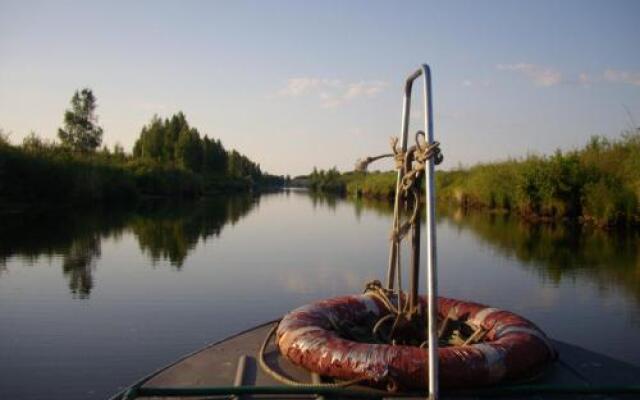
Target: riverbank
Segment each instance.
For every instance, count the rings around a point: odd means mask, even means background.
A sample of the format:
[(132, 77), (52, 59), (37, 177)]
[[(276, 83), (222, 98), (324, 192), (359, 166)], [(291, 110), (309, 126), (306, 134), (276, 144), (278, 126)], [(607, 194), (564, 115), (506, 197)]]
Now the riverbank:
[(27, 137), (21, 145), (13, 145), (0, 133), (0, 204), (26, 204), (90, 206), (96, 203), (129, 203), (144, 197), (192, 198), (223, 193), (247, 192), (262, 187), (284, 186), (285, 178), (264, 173), (258, 164), (234, 150), (226, 150), (220, 141), (200, 136), (196, 129), (189, 126), (183, 114), (179, 112), (170, 119), (162, 120), (155, 117), (148, 126), (144, 127), (132, 153), (125, 153), (121, 146), (116, 145), (112, 151), (106, 147), (96, 151), (79, 151), (63, 144), (41, 139), (33, 134)]
[(185, 169), (146, 161), (114, 156), (110, 154), (99, 154), (85, 155), (62, 151), (39, 152), (35, 154), (13, 146), (0, 147), (0, 197), (8, 202), (43, 203), (73, 203), (113, 201), (130, 201), (144, 196), (195, 197), (206, 194), (245, 191), (261, 183), (248, 177), (234, 177), (217, 174), (197, 174)]
[[(436, 173), (436, 191), (439, 201), (454, 204), (465, 209), (476, 209), (494, 212), (514, 213), (526, 219), (538, 222), (569, 220), (606, 227), (640, 226), (640, 131), (633, 133), (627, 133), (614, 140), (594, 136), (584, 148), (568, 152), (559, 151), (549, 156), (530, 155), (523, 158), (474, 165)], [(367, 173), (357, 172), (339, 173), (334, 169), (327, 171), (315, 171), (309, 175), (309, 184), (312, 189), (382, 199), (392, 199), (394, 195), (396, 173), (392, 171)]]

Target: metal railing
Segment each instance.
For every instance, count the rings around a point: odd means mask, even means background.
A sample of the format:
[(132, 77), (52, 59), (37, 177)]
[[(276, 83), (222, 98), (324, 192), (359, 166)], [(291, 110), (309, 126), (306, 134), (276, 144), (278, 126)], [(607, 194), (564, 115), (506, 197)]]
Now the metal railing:
[[(436, 242), (435, 209), (435, 174), (434, 170), (435, 162), (434, 158), (429, 158), (425, 170), (426, 228), (426, 242), (427, 247), (426, 266), (426, 284), (428, 304), (428, 375), (429, 399), (438, 400), (438, 353), (437, 322), (437, 265)], [(403, 155), (407, 152), (413, 83), (417, 78), (423, 77), (424, 128), (427, 145), (434, 144), (431, 71), (428, 64), (424, 64), (407, 78), (404, 87), (400, 142)], [(419, 219), (414, 230), (414, 260), (410, 274), (410, 295), (413, 302), (417, 302), (419, 273), (420, 236)], [(393, 289), (395, 285), (394, 277), (396, 276), (397, 260), (401, 247), (397, 241), (392, 241), (390, 247), (389, 265), (387, 275), (387, 289)], [(394, 204), (394, 230), (398, 230), (401, 198), (401, 184), (404, 171), (398, 168)]]

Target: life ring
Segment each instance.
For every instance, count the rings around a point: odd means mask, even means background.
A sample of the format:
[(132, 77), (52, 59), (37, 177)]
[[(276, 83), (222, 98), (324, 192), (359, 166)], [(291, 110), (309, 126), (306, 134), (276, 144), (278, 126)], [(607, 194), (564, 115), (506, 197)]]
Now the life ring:
[[(360, 379), (376, 384), (393, 384), (396, 388), (411, 389), (422, 389), (427, 387), (427, 350), (416, 346), (362, 343), (347, 339), (341, 336), (336, 328), (337, 324), (348, 324), (354, 327), (369, 327), (388, 312), (379, 298), (370, 294), (363, 294), (326, 299), (299, 308), (286, 315), (281, 321), (276, 332), (276, 342), (282, 355), (295, 364), (322, 375), (344, 380)], [(466, 320), (486, 330), (483, 342), (470, 345), (439, 348), (439, 381), (442, 388), (461, 388), (492, 384), (507, 380), (521, 379), (542, 367), (555, 358), (555, 352), (546, 335), (530, 321), (514, 313), (474, 303), (440, 297), (438, 301), (438, 317), (442, 320), (449, 316)], [(419, 300), (426, 307), (427, 298), (423, 297)]]

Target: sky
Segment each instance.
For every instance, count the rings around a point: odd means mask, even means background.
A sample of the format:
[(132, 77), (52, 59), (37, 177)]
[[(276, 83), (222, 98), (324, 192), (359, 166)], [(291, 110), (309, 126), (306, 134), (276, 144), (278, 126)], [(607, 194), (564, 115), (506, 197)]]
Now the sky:
[[(164, 118), (183, 110), (193, 127), (250, 157), (272, 174), (307, 174), (313, 167), (351, 170), (357, 158), (389, 151), (389, 138), (399, 133), (401, 120), (402, 88), (405, 77), (424, 62), (432, 66), (435, 139), (441, 142), (446, 168), (579, 147), (595, 134), (617, 137), (623, 130), (640, 125), (640, 1), (453, 1), (449, 2), (373, 1), (41, 1), (0, 1), (0, 126), (16, 144), (32, 131), (53, 140), (75, 89), (91, 87), (98, 100), (98, 115), (108, 147), (118, 143), (130, 151), (142, 128), (156, 114)], [(420, 91), (414, 91), (411, 132), (422, 128)], [(388, 169), (392, 164), (381, 163), (377, 168)]]

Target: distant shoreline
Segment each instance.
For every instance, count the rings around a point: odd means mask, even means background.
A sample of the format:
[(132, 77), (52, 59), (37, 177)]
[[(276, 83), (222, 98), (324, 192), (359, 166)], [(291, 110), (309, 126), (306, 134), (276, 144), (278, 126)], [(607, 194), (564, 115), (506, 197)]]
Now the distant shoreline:
[[(533, 222), (575, 221), (608, 229), (629, 227), (640, 228), (640, 129), (635, 132), (623, 134), (618, 140), (611, 140), (601, 137), (593, 137), (589, 143), (580, 149), (564, 153), (559, 150), (551, 156), (535, 156), (498, 162), (478, 164), (470, 167), (436, 172), (436, 194), (439, 202), (457, 205), (464, 209), (511, 213)], [(312, 190), (345, 194), (350, 196), (392, 200), (395, 194), (396, 172), (339, 172), (335, 169), (315, 171), (306, 177)]]

